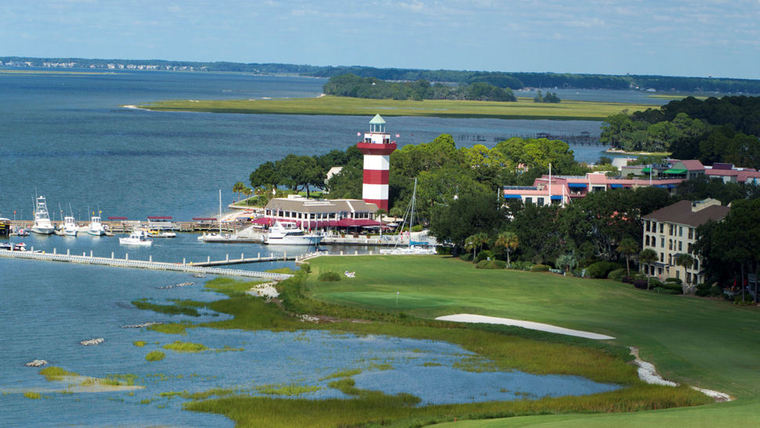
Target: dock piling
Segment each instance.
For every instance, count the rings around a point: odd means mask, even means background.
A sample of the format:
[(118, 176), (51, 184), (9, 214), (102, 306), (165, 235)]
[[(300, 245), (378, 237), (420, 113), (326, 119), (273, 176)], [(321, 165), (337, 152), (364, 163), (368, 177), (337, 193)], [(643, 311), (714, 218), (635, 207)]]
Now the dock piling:
[(111, 254), (111, 258), (113, 261), (114, 257), (114, 253), (112, 250)]
[(90, 258), (94, 257), (93, 256), (93, 250), (90, 250)]
[(186, 263), (186, 258), (183, 258), (182, 264), (185, 265)]
[(210, 256), (207, 256), (207, 262), (210, 263)]
[(149, 255), (149, 262), (153, 263), (152, 262), (152, 255)]
[(67, 249), (66, 254), (68, 257), (70, 254), (70, 249)]
[(229, 255), (227, 252), (226, 256), (225, 261), (229, 261)]
[(55, 248), (54, 247), (53, 252), (54, 255), (57, 254), (57, 249)]
[(128, 253), (125, 253), (125, 261), (128, 261), (129, 260), (128, 255)]

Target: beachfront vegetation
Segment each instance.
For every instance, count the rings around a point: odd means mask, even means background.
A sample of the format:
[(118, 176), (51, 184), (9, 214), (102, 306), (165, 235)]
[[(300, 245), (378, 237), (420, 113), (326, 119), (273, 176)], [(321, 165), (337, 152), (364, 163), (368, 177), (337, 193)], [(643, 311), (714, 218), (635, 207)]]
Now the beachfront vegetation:
[(150, 302), (146, 299), (141, 299), (130, 302), (139, 309), (151, 310), (155, 312), (163, 313), (171, 315), (186, 315), (196, 317), (200, 316), (200, 313), (196, 310), (197, 305), (195, 305), (191, 302), (175, 301), (175, 303), (171, 305), (163, 305)]
[(542, 119), (575, 120), (602, 120), (610, 115), (626, 110), (632, 111), (643, 110), (652, 105), (566, 100), (558, 104), (534, 103), (532, 98), (519, 98), (516, 102), (454, 100), (424, 100), (420, 101), (408, 100), (374, 99), (328, 96), (317, 98), (303, 98), (256, 100), (170, 100), (141, 105), (140, 108), (158, 111), (185, 111), (223, 113), (264, 114), (356, 115), (371, 115), (379, 111), (385, 116), (423, 116), (465, 118)]
[(47, 381), (58, 381), (62, 380), (66, 377), (71, 377), (80, 376), (79, 374), (74, 372), (68, 371), (60, 367), (54, 366), (50, 366), (40, 370), (39, 373), (45, 377)]

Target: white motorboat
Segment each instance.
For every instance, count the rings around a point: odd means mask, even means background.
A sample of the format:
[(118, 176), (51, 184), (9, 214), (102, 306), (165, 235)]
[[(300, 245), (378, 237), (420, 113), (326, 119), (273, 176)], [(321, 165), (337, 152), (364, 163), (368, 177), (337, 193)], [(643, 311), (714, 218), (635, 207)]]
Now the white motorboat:
[(105, 228), (101, 222), (101, 216), (91, 216), (91, 222), (88, 227), (87, 233), (94, 236), (102, 236), (106, 234)]
[(322, 241), (323, 235), (311, 233), (308, 234), (303, 230), (297, 227), (295, 223), (291, 222), (281, 222), (277, 221), (270, 229), (264, 240), (264, 244), (273, 245), (317, 245)]
[(35, 212), (34, 211), (35, 218), (33, 226), (31, 230), (33, 233), (48, 235), (55, 233), (55, 228), (50, 220), (49, 214), (46, 203), (46, 200), (44, 196), (39, 196), (36, 201)]
[(125, 238), (119, 238), (120, 245), (148, 246), (152, 245), (152, 241), (144, 230), (139, 229), (133, 231), (129, 236)]
[(66, 236), (77, 236), (78, 231), (78, 227), (73, 216), (67, 216), (64, 218), (63, 235)]
[(175, 232), (169, 230), (165, 230), (151, 229), (153, 230), (149, 230), (149, 236), (152, 238), (174, 238), (177, 236)]

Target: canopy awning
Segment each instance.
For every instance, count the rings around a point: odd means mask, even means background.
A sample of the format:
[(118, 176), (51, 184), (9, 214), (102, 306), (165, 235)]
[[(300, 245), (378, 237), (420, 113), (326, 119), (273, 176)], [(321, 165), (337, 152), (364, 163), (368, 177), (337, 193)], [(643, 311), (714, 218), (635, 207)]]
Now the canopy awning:
[(680, 175), (688, 173), (686, 169), (674, 169), (672, 168), (665, 171), (664, 170), (664, 174), (676, 175)]
[(504, 197), (506, 199), (521, 199), (521, 195), (511, 194), (505, 194)]
[(560, 195), (552, 195), (551, 198), (551, 200), (562, 200), (562, 196)]
[(357, 219), (345, 218), (335, 222), (337, 227), (358, 227), (377, 226), (381, 226), (384, 224), (372, 219)]
[(615, 189), (623, 188), (624, 186), (621, 184), (610, 184), (610, 188)]
[(573, 188), (583, 188), (583, 189), (587, 188), (587, 184), (585, 183), (568, 183), (568, 187)]
[(150, 220), (171, 220), (174, 218), (170, 216), (148, 216), (147, 219)]
[(653, 171), (652, 170), (650, 167), (646, 167), (641, 170), (641, 172), (647, 174)]

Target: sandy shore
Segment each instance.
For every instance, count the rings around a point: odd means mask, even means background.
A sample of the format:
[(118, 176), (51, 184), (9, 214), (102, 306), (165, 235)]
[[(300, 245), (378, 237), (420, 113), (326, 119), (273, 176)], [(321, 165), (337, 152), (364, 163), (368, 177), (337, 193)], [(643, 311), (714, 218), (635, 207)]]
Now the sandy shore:
[(472, 323), (495, 324), (521, 327), (528, 329), (585, 338), (596, 340), (610, 340), (615, 338), (613, 337), (591, 332), (569, 329), (548, 324), (512, 319), (469, 314), (455, 314), (436, 318), (436, 320), (447, 321)]

